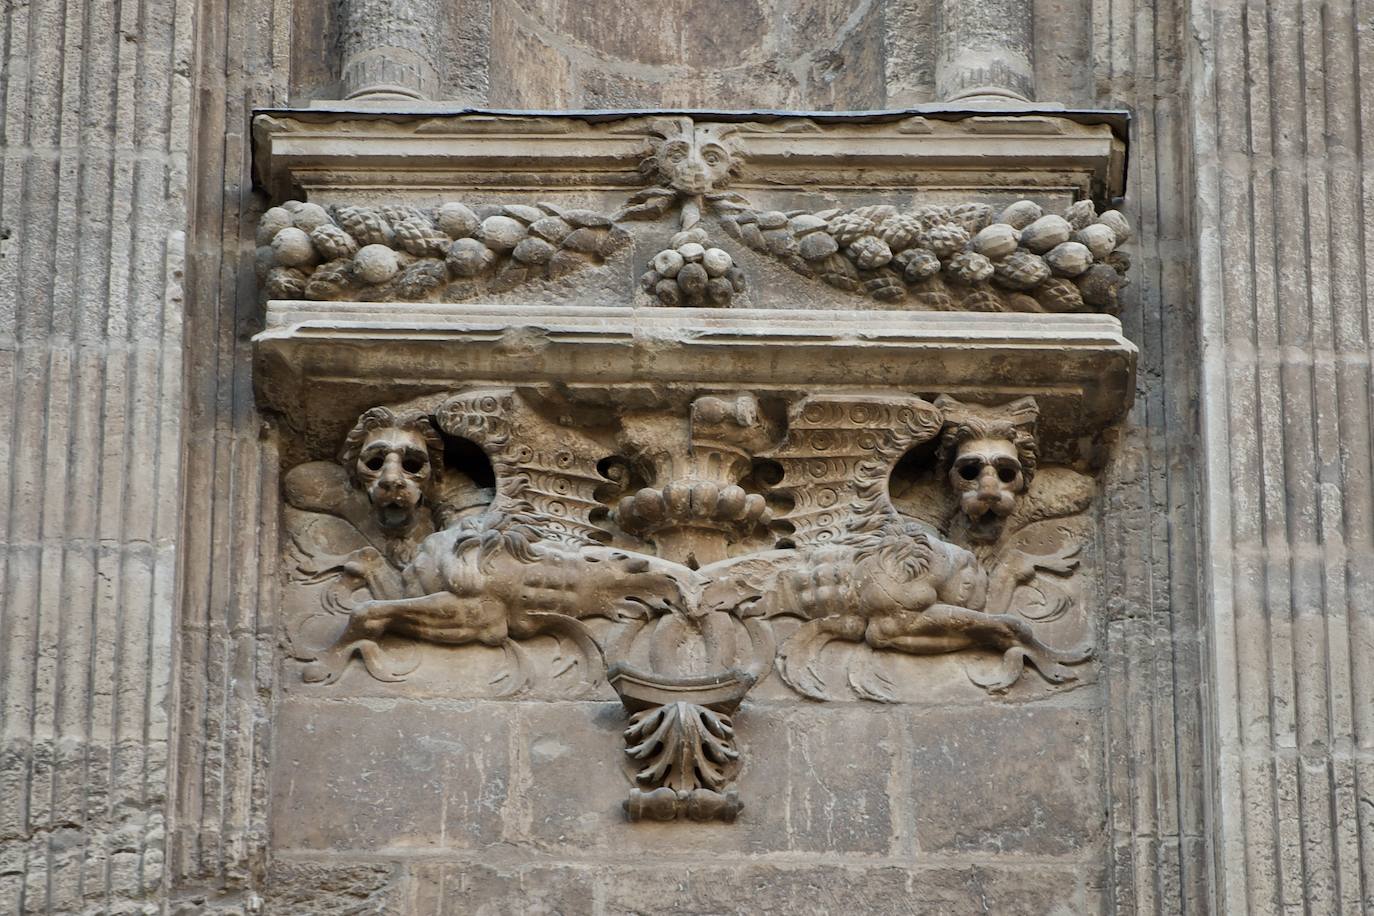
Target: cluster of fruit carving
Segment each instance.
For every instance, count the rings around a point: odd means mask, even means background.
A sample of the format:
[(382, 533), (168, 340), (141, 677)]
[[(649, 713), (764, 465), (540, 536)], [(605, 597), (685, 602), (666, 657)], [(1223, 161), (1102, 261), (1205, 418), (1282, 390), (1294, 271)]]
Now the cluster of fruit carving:
[(674, 234), (669, 246), (655, 255), (640, 281), (645, 291), (656, 296), (660, 304), (667, 306), (728, 306), (736, 294), (743, 292), (745, 285), (745, 273), (735, 264), (731, 255), (723, 249), (709, 246), (707, 234), (703, 227), (697, 226)]
[(259, 275), (270, 298), (326, 300), (461, 300), (486, 292), (502, 292), (534, 279), (554, 279), (602, 262), (629, 243), (629, 234), (605, 216), (588, 210), (559, 208), (549, 204), (468, 206), (454, 201), (431, 209), (402, 206), (331, 206), (289, 201), (264, 213), (257, 232)]
[(883, 302), (900, 302), (911, 296), (918, 307), (940, 310), (1071, 312), (1093, 310), (1115, 311), (1129, 261), (1117, 248), (1131, 236), (1128, 223), (1117, 210), (1098, 214), (1091, 201), (1077, 201), (1062, 214), (1046, 214), (1038, 204), (1024, 199), (998, 212), (990, 205), (973, 203), (950, 206), (927, 206), (908, 213), (889, 205), (811, 212), (793, 212), (744, 210), (722, 217), (724, 228), (749, 247), (782, 260), (792, 270), (850, 292), (864, 293)]

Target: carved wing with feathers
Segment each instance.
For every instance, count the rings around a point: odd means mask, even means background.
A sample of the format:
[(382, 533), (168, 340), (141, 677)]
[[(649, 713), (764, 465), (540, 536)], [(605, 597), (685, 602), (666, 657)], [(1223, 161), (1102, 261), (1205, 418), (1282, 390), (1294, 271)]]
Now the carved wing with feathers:
[(845, 394), (809, 396), (792, 406), (786, 440), (768, 456), (782, 467), (783, 475), (776, 489), (792, 500), (792, 506), (783, 519), (794, 528), (790, 538), (800, 548), (844, 541), (875, 531), (900, 518), (889, 496), (888, 479), (895, 464), (910, 448), (934, 438), (942, 427), (942, 414), (933, 404), (914, 396)]
[(470, 441), (481, 448), (492, 463), (496, 479), (496, 496), (491, 509), (518, 508), (550, 539), (574, 546), (603, 543), (609, 535), (592, 521), (592, 513), (603, 506), (595, 499), (595, 490), (609, 481), (598, 469), (598, 462), (606, 455), (603, 446), (574, 429), (552, 425), (529, 406), (510, 388), (491, 388), (464, 392), (447, 398), (434, 411), (435, 422), (443, 432)]

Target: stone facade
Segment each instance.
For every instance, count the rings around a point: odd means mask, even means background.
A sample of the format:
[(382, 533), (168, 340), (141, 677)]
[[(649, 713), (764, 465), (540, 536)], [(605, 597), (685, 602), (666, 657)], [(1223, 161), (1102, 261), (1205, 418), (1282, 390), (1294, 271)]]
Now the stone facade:
[(678, 0), (634, 7), (597, 0), (143, 0), (114, 4), (7, 3), (0, 88), (0, 436), (12, 456), (0, 477), (0, 913), (1359, 913), (1374, 910), (1374, 602), (1364, 137), (1374, 118), (1361, 94), (1369, 40), (1354, 6), (921, 0)]

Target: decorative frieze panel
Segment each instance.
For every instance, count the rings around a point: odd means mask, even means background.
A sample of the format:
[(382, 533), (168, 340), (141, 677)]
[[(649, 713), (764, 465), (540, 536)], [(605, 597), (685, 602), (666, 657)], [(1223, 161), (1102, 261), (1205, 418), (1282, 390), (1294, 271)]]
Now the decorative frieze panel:
[[(589, 266), (599, 266), (631, 243), (633, 223), (658, 222), (673, 233), (638, 275), (639, 293), (665, 306), (722, 307), (751, 304), (749, 272), (730, 248), (743, 245), (801, 277), (890, 308), (955, 311), (1114, 312), (1130, 261), (1118, 247), (1130, 238), (1130, 228), (1119, 210), (1099, 211), (1091, 198), (1067, 201), (1058, 214), (1027, 198), (999, 207), (984, 201), (945, 201), (914, 194), (910, 204), (772, 208), (768, 188), (732, 188), (750, 154), (751, 125), (677, 118), (648, 119), (636, 128), (643, 138), (636, 170), (643, 187), (627, 195), (601, 193), (607, 213), (537, 197), (502, 202), (450, 201), (425, 207), (393, 202), (375, 206), (340, 200), (324, 205), (293, 200), (266, 212), (258, 231), (260, 279), (269, 298), (358, 301), (463, 301), (510, 291), (530, 281), (558, 280)], [(276, 139), (278, 121), (263, 119), (263, 132)], [(560, 152), (550, 149), (548, 168), (561, 166)]]
[[(970, 703), (1005, 694), (1044, 696), (1093, 677), (1095, 469), (1134, 388), (1135, 351), (1110, 313), (1125, 272), (1129, 229), (1099, 192), (1113, 181), (1111, 126), (1048, 118), (828, 125), (801, 119), (743, 122), (674, 116), (573, 124), (544, 118), (442, 119), (422, 125), (341, 122), (328, 140), (318, 115), (259, 121), (261, 173), (309, 193), (266, 212), (257, 240), (268, 327), (256, 338), (258, 400), (281, 427), (284, 459), (283, 664), (289, 689), (329, 695), (391, 689), (467, 699), (618, 697), (626, 711), (622, 754), (629, 820), (734, 821), (745, 808), (735, 778), (749, 767), (749, 700), (897, 702), (959, 690)], [(937, 145), (953, 136), (1014, 164), (1007, 137), (1057, 138), (1061, 172), (1038, 165), (975, 181)], [(809, 167), (807, 183), (775, 143), (784, 135)], [(377, 150), (404, 148), (421, 158), (386, 167)], [(1106, 165), (1069, 155), (1096, 144)], [(427, 130), (453, 145), (425, 148)]]
[[(540, 684), (569, 696), (592, 690), (607, 676), (632, 713), (626, 753), (639, 767), (628, 809), (634, 818), (733, 818), (741, 803), (726, 786), (740, 762), (731, 716), (750, 687), (773, 670), (798, 694), (818, 701), (832, 698), (819, 659), (832, 641), (859, 644), (847, 677), (855, 696), (892, 703), (894, 684), (873, 660), (873, 652), (921, 656), (978, 651), (997, 660), (993, 674), (970, 676), (992, 693), (1012, 689), (1028, 665), (1050, 685), (1075, 680), (1092, 646), (1053, 646), (1035, 628), (1066, 613), (1080, 544), (1065, 533), (1050, 547), (1033, 548), (1022, 534), (1045, 518), (1080, 516), (1090, 504), (1091, 481), (1062, 467), (1043, 494), (1035, 486), (1037, 406), (1031, 398), (989, 406), (896, 393), (831, 393), (784, 399), (740, 392), (665, 397), (606, 412), (584, 429), (568, 418), (577, 408), (554, 394), (478, 387), (409, 404), (370, 407), (341, 442), (337, 460), (302, 463), (285, 475), (293, 580), (314, 589), (288, 621), (287, 644), (305, 682), (333, 683), (354, 659), (378, 681), (403, 680), (415, 670), (412, 642), (500, 647), (507, 660), (492, 684), (493, 695), (519, 694)], [(901, 508), (891, 500), (890, 483), (900, 459), (920, 455), (902, 473), (914, 481)], [(548, 636), (559, 644), (554, 662), (535, 662), (523, 643)], [(794, 621), (779, 645), (774, 622)]]

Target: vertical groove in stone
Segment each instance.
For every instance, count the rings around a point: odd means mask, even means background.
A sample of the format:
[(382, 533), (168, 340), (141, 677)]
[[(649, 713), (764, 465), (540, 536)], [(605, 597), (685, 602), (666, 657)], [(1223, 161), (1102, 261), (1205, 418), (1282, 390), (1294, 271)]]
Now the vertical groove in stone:
[(441, 5), (437, 0), (342, 0), (341, 63), (343, 98), (363, 98), (432, 99), (437, 96), (440, 81), (438, 72)]
[(1125, 207), (1137, 234), (1131, 244), (1133, 282), (1127, 290), (1122, 325), (1141, 350), (1136, 406), (1121, 431), (1104, 482), (1104, 656), (1110, 844), (1108, 898), (1113, 912), (1170, 914), (1208, 910), (1202, 705), (1198, 692), (1202, 666), (1196, 585), (1196, 430), (1190, 393), (1197, 385), (1195, 326), (1188, 308), (1194, 276), (1187, 255), (1189, 200), (1182, 192), (1189, 177), (1185, 88), (1177, 64), (1186, 41), (1185, 3), (1096, 0), (1092, 5), (1092, 81), (1096, 105), (1130, 108), (1134, 113)]
[(274, 616), (264, 601), (271, 596), (275, 572), (276, 452), (272, 437), (262, 438), (253, 399), (250, 336), (260, 323), (253, 259), (253, 228), (264, 204), (251, 189), (249, 120), (252, 109), (284, 104), (290, 56), (291, 0), (253, 0), (249, 3), (201, 3), (196, 38), (199, 117), (192, 156), (196, 181), (187, 256), (187, 433), (179, 579), (182, 611), (178, 632), (177, 734), (174, 797), (168, 861), (175, 886), (240, 890), (255, 886), (265, 855), (265, 776), (267, 703), (273, 683)]
[(982, 0), (973, 4), (962, 0), (939, 0), (937, 7), (937, 57), (935, 67), (936, 97), (942, 101), (1023, 101), (1035, 98), (1035, 70), (1034, 13), (1032, 0)]
[(180, 237), (185, 225), (185, 146), (171, 141), (186, 129), (190, 108), (184, 68), (193, 3), (152, 0), (117, 5), (39, 0), (5, 6), (0, 32), (7, 65), (0, 79), (0, 223), (13, 230), (0, 269), (0, 447), (10, 457), (0, 470), (0, 608), (0, 798), (0, 913), (63, 913), (121, 909), (155, 896), (161, 883), (170, 632), (175, 534), (167, 525), (178, 509), (181, 385)]
[(1374, 506), (1371, 502), (1369, 271), (1372, 259), (1363, 203), (1372, 192), (1362, 159), (1371, 115), (1359, 89), (1366, 79), (1371, 39), (1357, 24), (1369, 10), (1348, 4), (1234, 2), (1193, 7), (1192, 130), (1197, 156), (1198, 301), (1203, 364), (1203, 421), (1209, 636), (1212, 640), (1211, 755), (1217, 778), (1212, 806), (1218, 911), (1356, 913), (1374, 910), (1374, 832), (1371, 828), (1370, 699), (1373, 693), (1370, 568), (1374, 561)]

